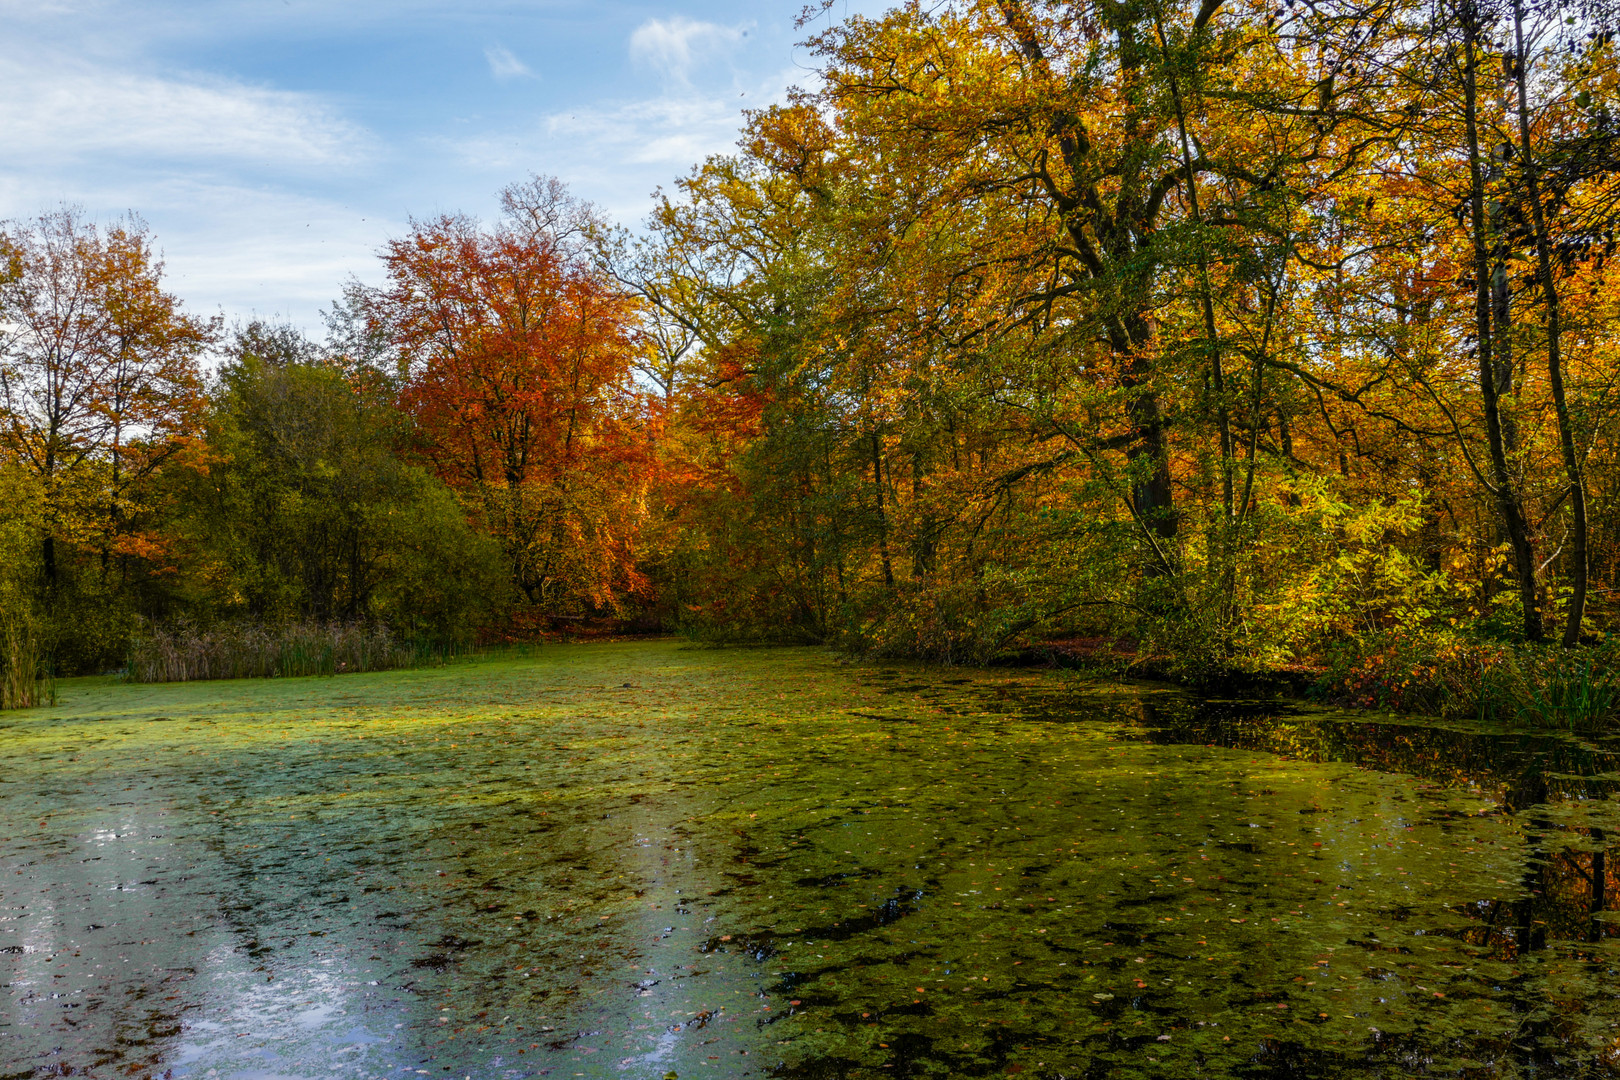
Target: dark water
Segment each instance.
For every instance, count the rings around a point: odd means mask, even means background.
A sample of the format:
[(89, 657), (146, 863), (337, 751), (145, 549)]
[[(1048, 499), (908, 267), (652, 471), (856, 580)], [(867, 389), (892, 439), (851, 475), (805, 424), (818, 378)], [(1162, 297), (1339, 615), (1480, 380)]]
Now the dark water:
[(0, 717), (0, 1077), (979, 1077), (1606, 1077), (1620, 1072), (1615, 869), (1605, 853), (1619, 824), (1614, 748), (1552, 736), (1429, 727), (1267, 704), (1198, 701), (1170, 690), (1083, 685), (1032, 672), (963, 673), (848, 667), (810, 650), (714, 652), (657, 643), (555, 649), (528, 661), (388, 675), (165, 687), (71, 684), (63, 706)]

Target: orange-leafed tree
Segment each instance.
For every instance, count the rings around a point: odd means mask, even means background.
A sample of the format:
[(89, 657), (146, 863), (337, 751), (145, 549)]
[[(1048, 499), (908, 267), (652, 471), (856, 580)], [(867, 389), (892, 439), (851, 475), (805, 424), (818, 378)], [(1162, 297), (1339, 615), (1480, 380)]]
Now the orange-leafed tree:
[(372, 297), (374, 318), (397, 350), (403, 381), (402, 404), (413, 419), (420, 452), (442, 478), (461, 494), (470, 513), (503, 542), (515, 588), (530, 605), (557, 615), (621, 611), (648, 588), (637, 561), (656, 417), (632, 378), (640, 344), (632, 301), (596, 273), (580, 247), (542, 219), (512, 215), (491, 228), (460, 215), (415, 222), (409, 236), (390, 242), (384, 254), (389, 282)]

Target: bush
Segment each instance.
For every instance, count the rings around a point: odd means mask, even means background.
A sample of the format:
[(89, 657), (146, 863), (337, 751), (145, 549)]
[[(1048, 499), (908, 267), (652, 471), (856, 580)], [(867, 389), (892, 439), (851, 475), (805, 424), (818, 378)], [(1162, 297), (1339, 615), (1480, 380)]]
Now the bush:
[(1471, 717), (1485, 720), (1573, 730), (1598, 727), (1620, 717), (1620, 649), (1610, 642), (1568, 650), (1549, 643), (1514, 643), (1473, 639), (1458, 631), (1425, 629), (1393, 632), (1363, 642), (1352, 640), (1328, 654), (1329, 668), (1316, 686), (1317, 696), (1351, 706), (1447, 717)]
[(1620, 710), (1620, 682), (1615, 673), (1616, 649), (1608, 644), (1567, 651), (1553, 646), (1517, 646), (1508, 653), (1507, 662), (1486, 673), (1481, 696), (1481, 715), (1539, 726), (1564, 728), (1570, 730), (1596, 728), (1613, 721)]
[(275, 625), (251, 622), (230, 623), (206, 630), (185, 624), (155, 631), (135, 646), (125, 677), (132, 682), (165, 682), (258, 677), (328, 675), (434, 665), (458, 651), (458, 646), (397, 640), (385, 626), (351, 623), (307, 621)]
[(1479, 716), (1484, 706), (1487, 682), (1511, 662), (1509, 647), (1499, 642), (1477, 642), (1455, 631), (1405, 628), (1361, 639), (1349, 638), (1326, 652), (1327, 669), (1314, 688), (1318, 697), (1356, 707), (1449, 717)]

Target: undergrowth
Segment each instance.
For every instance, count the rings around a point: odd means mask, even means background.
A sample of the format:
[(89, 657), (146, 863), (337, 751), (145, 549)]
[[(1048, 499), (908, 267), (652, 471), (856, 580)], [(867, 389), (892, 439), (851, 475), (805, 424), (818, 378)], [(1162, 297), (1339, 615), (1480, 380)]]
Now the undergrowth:
[(1315, 686), (1315, 696), (1342, 704), (1401, 712), (1586, 731), (1611, 727), (1620, 717), (1620, 645), (1607, 641), (1567, 650), (1551, 644), (1472, 640), (1458, 633), (1429, 631), (1392, 634), (1367, 642), (1350, 642), (1327, 654), (1327, 669)]

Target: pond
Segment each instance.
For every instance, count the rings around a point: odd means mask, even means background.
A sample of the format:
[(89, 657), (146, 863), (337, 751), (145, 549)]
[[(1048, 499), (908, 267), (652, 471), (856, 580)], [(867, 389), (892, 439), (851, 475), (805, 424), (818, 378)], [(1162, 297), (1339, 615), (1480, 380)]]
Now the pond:
[(1583, 1077), (1620, 1075), (1620, 933), (1608, 907), (1620, 881), (1604, 850), (1620, 821), (1616, 748), (1557, 736), (1431, 726), (1278, 704), (1204, 701), (1174, 689), (1097, 683), (1029, 670), (960, 671), (843, 663), (817, 649), (709, 650), (659, 642), (544, 647), (532, 657), (378, 675), (152, 686), (73, 680), (58, 707), (0, 715), (0, 1077), (980, 1077)]

